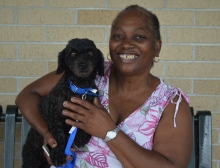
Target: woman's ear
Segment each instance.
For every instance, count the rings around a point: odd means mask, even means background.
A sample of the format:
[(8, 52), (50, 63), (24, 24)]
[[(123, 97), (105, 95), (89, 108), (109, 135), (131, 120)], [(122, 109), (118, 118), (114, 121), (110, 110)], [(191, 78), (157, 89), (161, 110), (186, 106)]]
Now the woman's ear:
[(155, 56), (158, 56), (161, 50), (162, 45), (162, 41), (160, 40), (158, 40), (155, 45), (156, 45), (155, 48), (155, 52), (156, 52)]
[(59, 54), (58, 57), (58, 67), (56, 71), (57, 74), (61, 74), (65, 69), (66, 65), (65, 57), (66, 53), (64, 48)]

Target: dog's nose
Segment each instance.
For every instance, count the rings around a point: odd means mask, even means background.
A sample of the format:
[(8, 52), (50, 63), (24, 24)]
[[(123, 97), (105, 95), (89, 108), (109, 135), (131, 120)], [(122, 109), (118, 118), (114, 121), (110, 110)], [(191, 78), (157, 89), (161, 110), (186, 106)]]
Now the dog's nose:
[(85, 69), (87, 66), (87, 64), (83, 63), (82, 62), (79, 66), (80, 69)]

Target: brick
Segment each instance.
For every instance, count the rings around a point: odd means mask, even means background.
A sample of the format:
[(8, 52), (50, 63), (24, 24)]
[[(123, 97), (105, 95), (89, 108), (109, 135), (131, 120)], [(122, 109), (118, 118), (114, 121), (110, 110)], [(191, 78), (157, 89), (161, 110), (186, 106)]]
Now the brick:
[(20, 123), (16, 123), (15, 134), (15, 140), (16, 144), (17, 142), (21, 142), (21, 124)]
[(220, 46), (197, 46), (196, 49), (196, 53), (195, 60), (199, 60), (214, 61), (219, 61), (220, 59), (219, 55), (220, 51)]
[(215, 160), (220, 160), (220, 154), (219, 156), (220, 150), (220, 146), (219, 145), (217, 146), (218, 145), (213, 145), (212, 148), (212, 159)]
[(217, 129), (212, 129), (212, 144), (218, 144), (219, 140), (219, 135), (220, 137), (219, 133), (219, 130)]
[(7, 94), (8, 95), (4, 94), (0, 94), (1, 106), (2, 104), (3, 112), (5, 113), (7, 105), (14, 105), (15, 103), (15, 99), (17, 95), (15, 94), (9, 94), (11, 95)]
[(38, 79), (39, 78), (19, 78), (19, 91), (18, 89), (19, 92), (23, 90), (26, 86)]
[(137, 4), (143, 7), (148, 8), (163, 8), (165, 6), (164, 1), (165, 0), (159, 0), (155, 1), (149, 0), (135, 0), (135, 4), (133, 0), (120, 0), (120, 2), (117, 0), (108, 0), (108, 7), (111, 8), (124, 8), (129, 5), (136, 4)]
[(216, 28), (168, 28), (167, 31), (167, 42), (170, 43), (208, 43), (220, 43), (220, 29)]
[(218, 11), (204, 11), (200, 12), (197, 12), (196, 15), (196, 25), (201, 26), (220, 26), (220, 12)]
[(215, 128), (219, 128), (220, 126), (220, 113), (212, 113), (212, 127)]
[(165, 25), (178, 26), (185, 26), (194, 25), (194, 13), (193, 11), (189, 11), (185, 10), (184, 11), (178, 10), (157, 10), (153, 11), (157, 16), (161, 25)]
[(0, 88), (0, 92), (6, 92), (4, 93), (10, 92), (8, 93), (16, 92), (16, 80), (13, 78), (0, 78), (0, 84), (1, 82)]
[(5, 127), (0, 127), (0, 143), (4, 142), (2, 143), (4, 143), (5, 135), (4, 137), (5, 133)]
[(1, 55), (0, 53), (0, 58), (9, 59), (15, 58), (16, 56), (16, 48), (14, 44), (0, 44), (0, 51)]
[[(0, 20), (0, 24), (13, 24), (14, 22), (14, 11), (10, 9), (0, 9), (0, 17), (1, 15)], [(2, 17), (3, 16), (5, 17)]]
[(52, 42), (56, 41), (62, 42), (66, 42), (70, 40), (70, 37), (79, 38), (88, 38), (96, 42), (104, 42), (104, 35), (105, 33), (104, 28), (92, 27), (50, 27), (49, 30), (49, 41)]
[(19, 9), (18, 12), (18, 24), (63, 24), (61, 25), (69, 24), (73, 24), (74, 22), (74, 12), (73, 10), (65, 9), (59, 10), (61, 9), (54, 10), (56, 9), (50, 10), (52, 9)]
[(44, 27), (39, 27), (21, 26), (16, 27), (12, 26), (7, 26), (5, 27), (0, 27), (0, 41), (32, 41), (30, 42), (45, 41), (46, 39), (46, 28)]
[(220, 80), (195, 80), (194, 83), (194, 93), (197, 94), (205, 94), (216, 95), (220, 95)]
[(14, 159), (14, 168), (20, 168), (21, 167), (20, 164), (20, 158), (18, 159)]
[(107, 44), (98, 44), (96, 45), (98, 49), (102, 52), (105, 59), (105, 60), (109, 60), (107, 58), (107, 56), (109, 53), (109, 45)]
[(15, 143), (14, 149), (15, 147), (14, 154), (14, 158), (20, 159), (21, 151), (21, 143)]
[(0, 143), (0, 151), (3, 151), (1, 152), (0, 153), (0, 158), (4, 158), (4, 143)]
[(187, 94), (191, 93), (191, 80), (179, 79), (165, 79), (165, 81), (169, 83), (174, 86), (174, 87), (179, 88), (186, 94)]
[(48, 71), (51, 72), (56, 70), (58, 66), (58, 63), (56, 62), (49, 62), (48, 65)]
[(36, 0), (38, 1), (32, 0), (1, 0), (0, 2), (0, 6), (34, 6), (38, 7), (42, 6), (46, 6), (46, 1), (44, 0)]
[(76, 0), (72, 1), (68, 0), (61, 0), (63, 1), (57, 0), (49, 0), (49, 3), (48, 3), (50, 7), (67, 7), (71, 8), (69, 7), (85, 8), (96, 8), (105, 7), (105, 0), (94, 0), (90, 1), (86, 0)]
[(58, 53), (64, 49), (66, 45), (62, 44), (43, 44), (23, 44), (19, 45), (19, 59), (23, 59), (27, 60), (29, 59), (34, 60), (32, 59), (41, 60), (57, 60), (58, 58)]
[(160, 56), (161, 60), (192, 60), (192, 51), (193, 51), (191, 46), (172, 46), (174, 45), (170, 46), (162, 45), (162, 50), (161, 48)]
[(212, 161), (212, 168), (220, 168), (218, 166), (218, 162), (216, 161)]
[(220, 8), (220, 5), (219, 0), (207, 0), (209, 1), (203, 0), (204, 1), (198, 0), (186, 0), (182, 1), (172, 0), (168, 0), (167, 7), (170, 8), (203, 8), (201, 9), (206, 8), (204, 9), (211, 8)]
[(154, 67), (151, 69), (151, 73), (156, 76), (161, 77), (165, 76), (164, 75), (164, 63), (162, 62), (158, 62), (160, 63), (154, 63)]
[(190, 107), (191, 105), (194, 109), (194, 111), (202, 110), (203, 112), (203, 110), (214, 111), (219, 111), (220, 97), (220, 96), (201, 96), (197, 95), (199, 96), (189, 96), (190, 100)]
[[(4, 160), (3, 161), (4, 157), (2, 159), (0, 159), (0, 165), (4, 165)], [(4, 151), (1, 151), (0, 153), (4, 153)], [(1, 158), (1, 157), (0, 157)]]
[(116, 10), (79, 10), (78, 13), (78, 21), (77, 23), (81, 25), (85, 24), (86, 25), (111, 25), (112, 23), (112, 22), (118, 13), (120, 11)]
[(1, 61), (0, 64), (0, 75), (3, 76), (41, 76), (46, 73), (46, 66), (45, 62), (31, 61)]
[(220, 72), (220, 63), (203, 63), (181, 62), (167, 62), (166, 65), (166, 77), (178, 77), (185, 78), (220, 78), (220, 73), (216, 73), (216, 72)]
[(165, 43), (166, 38), (165, 37), (165, 32), (166, 32), (165, 28), (161, 27), (163, 28), (160, 27), (160, 31), (162, 43)]

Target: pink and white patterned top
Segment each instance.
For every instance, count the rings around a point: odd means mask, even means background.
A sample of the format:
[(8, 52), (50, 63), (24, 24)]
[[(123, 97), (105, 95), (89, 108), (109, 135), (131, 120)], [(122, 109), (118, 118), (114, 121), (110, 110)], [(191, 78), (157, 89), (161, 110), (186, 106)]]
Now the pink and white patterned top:
[[(118, 126), (121, 130), (142, 147), (152, 151), (153, 145), (153, 139), (156, 128), (163, 112), (165, 108), (170, 102), (176, 104), (176, 108), (174, 116), (174, 127), (176, 127), (175, 119), (178, 109), (180, 101), (181, 103), (182, 96), (189, 102), (188, 97), (179, 89), (175, 88), (161, 80), (159, 85), (149, 98), (145, 101), (143, 105), (137, 109), (121, 123)], [(103, 140), (99, 138), (92, 136), (88, 144), (83, 147), (84, 148), (77, 149), (77, 156), (75, 168), (122, 168), (122, 165)], [(105, 62), (105, 73), (103, 77), (97, 76), (96, 83), (99, 90), (103, 95), (101, 98), (101, 102), (108, 111), (109, 113), (108, 102), (108, 97), (109, 79), (111, 67), (111, 62)], [(177, 102), (173, 102), (173, 97), (178, 96)]]

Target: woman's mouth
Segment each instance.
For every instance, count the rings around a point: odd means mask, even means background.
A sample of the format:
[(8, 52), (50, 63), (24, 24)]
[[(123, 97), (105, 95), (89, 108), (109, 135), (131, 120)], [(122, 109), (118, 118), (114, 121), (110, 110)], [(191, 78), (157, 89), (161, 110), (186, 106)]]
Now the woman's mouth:
[(119, 55), (121, 59), (122, 58), (124, 60), (132, 60), (137, 58), (139, 56), (137, 56), (133, 54), (121, 54)]

